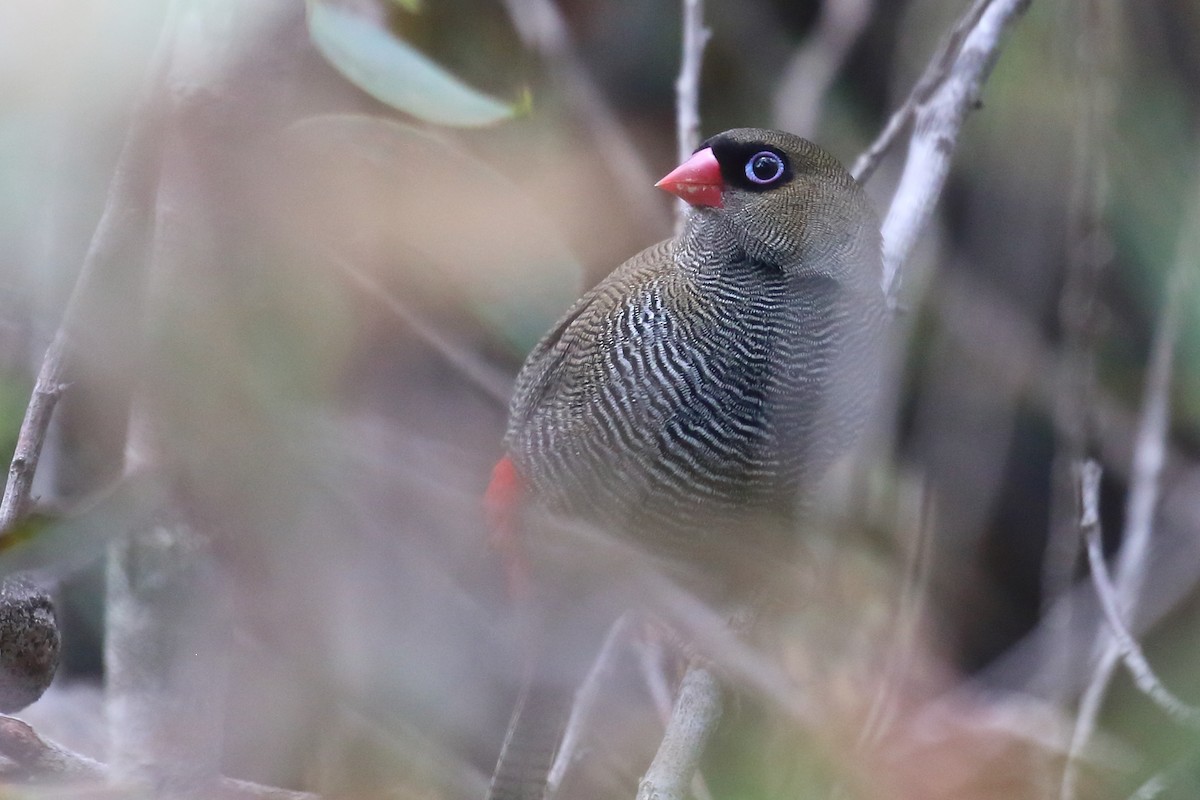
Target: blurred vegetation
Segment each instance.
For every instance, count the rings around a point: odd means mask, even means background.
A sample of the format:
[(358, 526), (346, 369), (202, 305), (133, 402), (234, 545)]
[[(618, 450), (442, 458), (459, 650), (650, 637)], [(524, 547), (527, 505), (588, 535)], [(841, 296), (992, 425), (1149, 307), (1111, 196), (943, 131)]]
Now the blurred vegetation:
[[(519, 672), (512, 620), (477, 505), (501, 444), (508, 381), (530, 346), (578, 293), (639, 249), (671, 233), (671, 205), (651, 184), (676, 163), (673, 83), (678, 66), (679, 3), (560, 0), (576, 59), (614, 115), (646, 175), (638, 186), (623, 178), (583, 96), (554, 59), (524, 43), (501, 2), (357, 0), (336, 6), (378, 34), (384, 73), (362, 91), (318, 53), (297, 2), (212, 5), (184, 35), (178, 84), (157, 99), (174, 115), (164, 145), (156, 240), (146, 264), (127, 264), (146, 293), (99, 296), (78, 372), (60, 409), (36, 490), (43, 503), (70, 509), (112, 481), (123, 448), (100, 443), (130, 412), (112, 397), (136, 388), (134, 446), (205, 522), (236, 588), (241, 632), (228, 704), (227, 772), (238, 777), (364, 796), (454, 797), (481, 787), (502, 735)], [(1083, 4), (1035, 2), (1006, 43), (979, 110), (969, 118), (938, 215), (907, 271), (893, 439), (827, 531), (813, 534), (796, 579), (808, 593), (766, 650), (821, 699), (826, 716), (820, 730), (796, 730), (752, 697), (735, 703), (707, 768), (714, 797), (826, 797), (833, 786), (867, 797), (1033, 797), (1062, 755), (1037, 749), (1043, 716), (991, 727), (981, 699), (956, 698), (937, 742), (896, 736), (864, 751), (854, 744), (880, 671), (913, 520), (912, 483), (927, 480), (935, 507), (929, 596), (900, 693), (903, 715), (987, 668), (1037, 623), (1052, 492), (1055, 372), (1064, 335), (1058, 311), (1082, 180), (1075, 165), (1081, 97), (1095, 90), (1111, 110), (1089, 168), (1102, 170), (1104, 263), (1095, 340), (1098, 395), (1131, 416), (1140, 404), (1147, 353), (1182, 236), (1197, 228), (1200, 0), (1153, 0), (1114, 8), (1104, 71), (1079, 74)], [(10, 0), (0, 8), (0, 455), (10, 453), (33, 379), (85, 254), (148, 68), (164, 9), (137, 0)], [(849, 163), (883, 126), (964, 4), (958, 0), (878, 1), (824, 97), (815, 130), (800, 131)], [(710, 0), (701, 111), (705, 135), (738, 125), (771, 126), (782, 72), (820, 27), (819, 2)], [(1112, 757), (1089, 771), (1088, 796), (1124, 796), (1165, 765), (1183, 763), (1170, 797), (1195, 796), (1200, 740), (1169, 725), (1123, 677), (1105, 718)], [(1187, 501), (1200, 445), (1200, 308), (1194, 280), (1177, 351), (1164, 505), (1188, 509), (1192, 537), (1200, 536), (1200, 502)], [(101, 592), (95, 568), (66, 576), (64, 683), (100, 679)], [(1194, 586), (1148, 640), (1152, 660), (1175, 692), (1199, 701)], [(610, 738), (645, 757), (658, 735), (632, 664), (622, 667)], [(1129, 452), (1104, 445), (1104, 527), (1110, 551), (1118, 547)], [(100, 719), (63, 721), (65, 701), (47, 697), (28, 714), (44, 732), (86, 750)], [(626, 790), (644, 765), (598, 754), (608, 789)], [(899, 172), (901, 149), (867, 186), (882, 211)], [(127, 351), (122, 326), (138, 332), (136, 352)], [(989, 313), (961, 306), (965, 293)]]

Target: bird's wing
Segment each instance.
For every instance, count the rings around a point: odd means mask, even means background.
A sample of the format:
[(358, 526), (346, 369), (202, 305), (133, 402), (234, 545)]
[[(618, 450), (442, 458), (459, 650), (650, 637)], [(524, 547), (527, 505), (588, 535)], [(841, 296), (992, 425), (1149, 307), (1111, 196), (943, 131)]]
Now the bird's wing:
[(593, 319), (600, 305), (612, 305), (619, 294), (613, 287), (637, 287), (645, 284), (640, 275), (659, 271), (671, 261), (671, 240), (666, 240), (650, 247), (629, 259), (577, 301), (542, 339), (527, 358), (516, 382), (509, 420), (509, 435), (524, 425), (556, 386), (562, 386), (570, 364), (578, 364), (580, 360), (571, 358), (579, 346), (595, 346), (595, 336), (576, 336), (572, 328), (583, 318)]
[(549, 332), (545, 334), (527, 358), (517, 378), (510, 410), (509, 431), (524, 424), (545, 398), (549, 390), (560, 377), (575, 339), (567, 336), (568, 330), (598, 297), (598, 286), (578, 299)]

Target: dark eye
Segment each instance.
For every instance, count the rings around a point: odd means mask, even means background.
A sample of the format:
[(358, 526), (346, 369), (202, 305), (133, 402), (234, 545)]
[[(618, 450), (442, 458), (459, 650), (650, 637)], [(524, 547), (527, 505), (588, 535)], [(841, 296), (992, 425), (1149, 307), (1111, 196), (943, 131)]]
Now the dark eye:
[(784, 170), (783, 159), (778, 155), (769, 151), (763, 151), (754, 155), (746, 162), (745, 171), (746, 177), (751, 181), (758, 184), (768, 184), (773, 182), (781, 176)]

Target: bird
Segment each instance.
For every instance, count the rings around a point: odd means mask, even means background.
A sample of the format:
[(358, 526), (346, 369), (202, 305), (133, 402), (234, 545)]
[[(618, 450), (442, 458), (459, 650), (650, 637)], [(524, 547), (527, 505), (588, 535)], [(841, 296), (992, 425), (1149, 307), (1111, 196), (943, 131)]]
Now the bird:
[[(798, 511), (824, 471), (859, 435), (875, 397), (887, 307), (881, 285), (880, 221), (862, 187), (830, 153), (806, 139), (781, 131), (740, 127), (712, 136), (655, 185), (689, 204), (680, 232), (634, 255), (577, 300), (534, 348), (517, 374), (501, 458), (484, 496), (493, 542), (502, 553), (514, 597), (541, 596), (543, 607), (524, 682), (487, 795), (488, 800), (540, 800), (582, 667), (592, 651), (585, 643), (622, 602), (594, 603), (580, 575), (580, 558), (541, 559), (546, 539), (530, 533), (543, 519), (577, 521), (627, 544), (714, 603), (744, 594), (759, 570), (789, 552)], [(562, 670), (538, 666), (549, 654), (571, 663)]]

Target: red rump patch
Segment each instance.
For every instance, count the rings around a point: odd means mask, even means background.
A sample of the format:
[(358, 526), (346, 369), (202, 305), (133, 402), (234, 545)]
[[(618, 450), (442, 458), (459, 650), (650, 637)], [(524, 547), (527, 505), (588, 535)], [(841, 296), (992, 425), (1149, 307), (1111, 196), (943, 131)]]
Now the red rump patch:
[(518, 529), (519, 520), (524, 494), (523, 483), (511, 458), (504, 455), (493, 469), (491, 480), (484, 494), (484, 508), (489, 528), (488, 543), (501, 555), (507, 575), (510, 593), (515, 601), (528, 596), (529, 586), (529, 566)]

